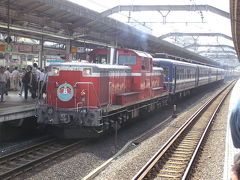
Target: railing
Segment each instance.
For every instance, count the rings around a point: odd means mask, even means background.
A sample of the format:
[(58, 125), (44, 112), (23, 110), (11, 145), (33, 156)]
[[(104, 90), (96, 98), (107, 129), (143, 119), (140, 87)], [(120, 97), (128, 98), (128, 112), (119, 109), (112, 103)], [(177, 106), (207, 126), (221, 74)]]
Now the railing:
[[(91, 103), (89, 103), (90, 97), (90, 87), (92, 86), (94, 93), (98, 103), (98, 106), (101, 107), (101, 104), (99, 98), (97, 94), (93, 83), (91, 82), (76, 82), (74, 86), (74, 88), (78, 88), (77, 84), (78, 85), (81, 84), (88, 85), (87, 88), (88, 88), (88, 92), (87, 92), (88, 94), (86, 107), (89, 109), (90, 108), (89, 104)], [(74, 91), (74, 96), (75, 100), (74, 98), (75, 103), (75, 107), (78, 109), (79, 108), (79, 104), (83, 104), (82, 105), (84, 104), (81, 102), (77, 102), (77, 98), (76, 91)]]
[(112, 105), (112, 82), (109, 82), (109, 102), (108, 106), (111, 105)]

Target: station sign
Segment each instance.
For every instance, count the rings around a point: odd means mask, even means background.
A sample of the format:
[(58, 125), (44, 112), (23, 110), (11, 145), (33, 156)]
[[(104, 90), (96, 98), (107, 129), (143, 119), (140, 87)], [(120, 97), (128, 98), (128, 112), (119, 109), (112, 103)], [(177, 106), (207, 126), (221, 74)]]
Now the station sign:
[(68, 61), (72, 60), (72, 54), (65, 54), (65, 58), (67, 62)]
[(12, 52), (13, 50), (12, 46), (10, 45), (6, 45), (6, 51), (8, 52)]
[(75, 46), (71, 46), (71, 53), (77, 53), (77, 47)]
[(51, 63), (64, 62), (64, 60), (58, 59), (46, 59), (46, 62)]
[(32, 51), (35, 52), (40, 52), (42, 49), (41, 45), (33, 45), (32, 47)]
[(85, 48), (83, 47), (81, 47), (71, 46), (71, 53), (81, 53), (85, 52)]
[(5, 45), (4, 44), (0, 44), (0, 51), (6, 52), (5, 51)]
[(18, 52), (19, 45), (17, 44), (13, 44), (15, 45), (12, 45), (13, 52)]
[(77, 47), (77, 52), (81, 53), (85, 52), (85, 48), (83, 47)]
[(30, 45), (19, 45), (19, 51), (22, 52), (32, 52), (32, 46)]

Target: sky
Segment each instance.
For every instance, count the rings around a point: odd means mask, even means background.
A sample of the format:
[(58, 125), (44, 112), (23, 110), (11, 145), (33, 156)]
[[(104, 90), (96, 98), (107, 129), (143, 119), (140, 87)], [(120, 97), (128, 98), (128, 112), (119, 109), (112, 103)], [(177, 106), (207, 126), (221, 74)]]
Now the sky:
[[(173, 32), (184, 32), (189, 33), (193, 32), (204, 33), (222, 33), (231, 37), (231, 28), (230, 19), (225, 18), (213, 13), (209, 11), (180, 12), (172, 11), (167, 15), (168, 12), (164, 11), (160, 12), (154, 11), (148, 12), (131, 12), (130, 17), (128, 12), (121, 12), (108, 16), (110, 17), (133, 26), (138, 29), (142, 30), (155, 36), (158, 37), (165, 34)], [(229, 0), (103, 0), (99, 1), (95, 0), (68, 0), (80, 5), (98, 12), (101, 12), (119, 5), (194, 5), (210, 5), (214, 7), (218, 8), (224, 11), (229, 12)], [(179, 38), (172, 37), (164, 39), (172, 43), (183, 47), (193, 43), (194, 39), (200, 44), (214, 44), (218, 45), (221, 44), (228, 45), (233, 47), (233, 42), (222, 37), (177, 37)], [(213, 48), (206, 47), (202, 47), (197, 50), (203, 51)], [(166, 14), (166, 24), (163, 24), (163, 18)], [(229, 50), (227, 47), (226, 51)]]

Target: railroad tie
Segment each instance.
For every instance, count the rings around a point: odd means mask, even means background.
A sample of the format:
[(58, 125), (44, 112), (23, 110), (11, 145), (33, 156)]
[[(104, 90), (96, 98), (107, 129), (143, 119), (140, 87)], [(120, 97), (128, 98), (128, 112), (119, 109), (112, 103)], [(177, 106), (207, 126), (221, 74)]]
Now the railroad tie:
[(192, 148), (190, 149), (182, 148), (178, 147), (175, 151), (182, 152), (187, 152), (192, 153)]
[(182, 169), (186, 167), (184, 164), (184, 166), (178, 165), (177, 166), (171, 165), (166, 165), (165, 168), (169, 168), (178, 169)]
[(170, 157), (169, 160), (178, 161), (187, 161), (189, 159), (183, 158), (178, 158)]
[(187, 142), (183, 141), (185, 142), (181, 142), (181, 145), (192, 146), (197, 145), (197, 142)]
[(191, 150), (195, 149), (193, 148), (195, 147), (185, 146), (181, 145), (177, 147), (179, 148)]
[(181, 176), (180, 175), (176, 175), (164, 174), (157, 174), (158, 177), (173, 178), (180, 178)]
[(199, 136), (189, 136), (183, 139), (190, 140), (195, 140), (199, 139)]
[(181, 142), (188, 142), (193, 143), (191, 142), (195, 142), (199, 139), (194, 138), (192, 139), (185, 139)]
[(162, 169), (161, 169), (159, 173), (160, 175), (162, 172), (171, 173), (182, 173), (182, 171), (178, 170)]
[(186, 165), (186, 163), (184, 162), (173, 161), (171, 162), (172, 161), (168, 162), (169, 164), (180, 165)]
[(173, 153), (176, 154), (180, 154), (191, 155), (193, 153), (189, 151), (181, 151), (177, 150)]
[(180, 157), (185, 158), (189, 158), (191, 156), (184, 154), (175, 154), (175, 153), (170, 157), (178, 158), (182, 158)]

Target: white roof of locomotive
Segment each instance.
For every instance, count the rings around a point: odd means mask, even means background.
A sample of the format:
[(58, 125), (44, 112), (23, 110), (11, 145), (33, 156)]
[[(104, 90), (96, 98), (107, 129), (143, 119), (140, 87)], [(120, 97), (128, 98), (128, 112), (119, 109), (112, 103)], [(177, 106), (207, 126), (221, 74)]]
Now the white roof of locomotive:
[(142, 51), (132, 50), (133, 51), (139, 56), (143, 57), (152, 58), (153, 58), (150, 54)]
[(63, 66), (68, 67), (93, 67), (101, 69), (126, 69), (124, 70), (128, 69), (132, 69), (128, 66), (122, 65), (118, 65), (102, 64), (89, 63), (83, 62), (65, 62), (61, 63), (58, 63), (50, 64), (50, 66), (54, 66), (59, 67)]

